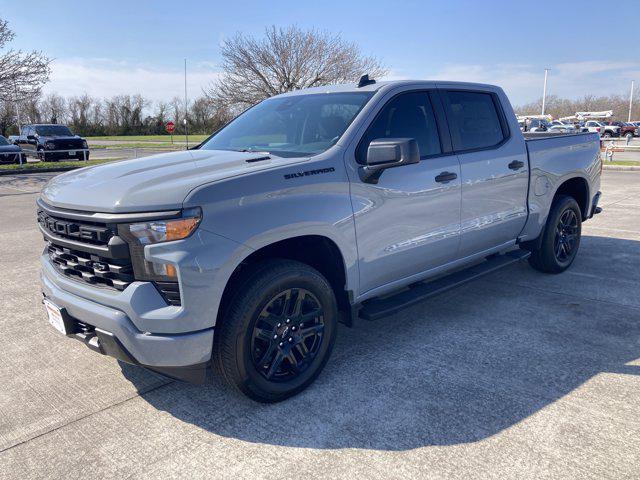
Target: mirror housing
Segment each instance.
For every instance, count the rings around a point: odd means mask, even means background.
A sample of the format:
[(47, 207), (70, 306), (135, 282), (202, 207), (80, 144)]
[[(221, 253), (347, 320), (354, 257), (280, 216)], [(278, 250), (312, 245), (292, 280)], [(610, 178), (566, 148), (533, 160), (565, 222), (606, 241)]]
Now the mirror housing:
[(366, 158), (366, 165), (359, 167), (359, 173), (361, 180), (365, 183), (377, 184), (380, 176), (385, 169), (418, 163), (420, 160), (419, 148), (416, 140), (412, 138), (383, 138), (373, 140), (369, 145)]

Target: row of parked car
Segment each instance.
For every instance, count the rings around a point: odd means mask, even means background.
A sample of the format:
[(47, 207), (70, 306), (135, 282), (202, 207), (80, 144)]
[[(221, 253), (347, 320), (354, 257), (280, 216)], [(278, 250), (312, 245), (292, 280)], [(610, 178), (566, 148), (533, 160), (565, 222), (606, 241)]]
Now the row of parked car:
[(533, 118), (525, 121), (520, 121), (520, 126), (522, 131), (535, 132), (546, 132), (571, 133), (585, 132), (598, 133), (604, 138), (628, 137), (629, 138), (640, 136), (640, 121), (634, 122), (613, 122), (609, 121), (605, 122), (590, 120), (583, 122), (577, 122), (573, 123), (568, 121), (554, 120), (550, 122), (544, 119)]
[(13, 135), (6, 138), (0, 135), (0, 163), (16, 163), (25, 162), (27, 156), (36, 157), (43, 161), (56, 161), (69, 159), (88, 160), (89, 156), (88, 144), (82, 137), (73, 134), (67, 126), (56, 124), (31, 124), (22, 126), (21, 135)]

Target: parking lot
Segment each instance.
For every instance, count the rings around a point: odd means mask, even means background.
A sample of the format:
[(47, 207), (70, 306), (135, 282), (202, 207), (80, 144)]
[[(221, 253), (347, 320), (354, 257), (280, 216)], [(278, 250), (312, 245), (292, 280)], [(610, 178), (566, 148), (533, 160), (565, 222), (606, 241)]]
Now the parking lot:
[(277, 405), (260, 405), (229, 391), (215, 378), (206, 386), (186, 385), (91, 352), (79, 342), (64, 338), (46, 323), (37, 276), (43, 241), (36, 228), (34, 199), (51, 174), (0, 176), (0, 263), (4, 272), (0, 292), (0, 478), (269, 478), (640, 478), (640, 172), (605, 171), (603, 177), (603, 213), (584, 225), (582, 247), (573, 267), (559, 277), (540, 274), (524, 264), (501, 271), (376, 322), (360, 322), (354, 329), (341, 328), (333, 356), (320, 378), (301, 395)]

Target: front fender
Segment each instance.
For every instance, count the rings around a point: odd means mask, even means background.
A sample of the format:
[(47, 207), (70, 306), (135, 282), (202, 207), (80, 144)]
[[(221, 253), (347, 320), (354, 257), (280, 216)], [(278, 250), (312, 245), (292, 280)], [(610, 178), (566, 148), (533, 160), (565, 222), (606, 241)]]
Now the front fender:
[[(342, 162), (335, 161), (335, 155), (316, 160), (232, 178), (202, 186), (190, 193), (184, 203), (185, 207), (199, 206), (204, 210), (201, 228), (244, 245), (252, 252), (277, 242), (296, 237), (311, 235), (326, 237), (337, 245), (344, 259), (347, 288), (358, 292), (357, 249), (349, 185)], [(322, 172), (307, 175), (304, 172)]]

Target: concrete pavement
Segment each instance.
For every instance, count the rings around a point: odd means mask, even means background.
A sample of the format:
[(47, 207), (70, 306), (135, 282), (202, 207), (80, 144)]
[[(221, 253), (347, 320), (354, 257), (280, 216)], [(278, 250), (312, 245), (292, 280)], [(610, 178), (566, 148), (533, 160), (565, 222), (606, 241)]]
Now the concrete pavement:
[(341, 328), (334, 354), (318, 381), (300, 396), (276, 405), (259, 405), (231, 392), (214, 377), (210, 385), (194, 387), (94, 354), (78, 342), (62, 337), (46, 323), (38, 285), (38, 256), (44, 245), (35, 225), (34, 198), (49, 174), (0, 177), (0, 263), (4, 274), (0, 289), (0, 428), (0, 478), (302, 478), (640, 478), (640, 207), (640, 172), (609, 172), (603, 174), (603, 213), (584, 225), (582, 248), (572, 268), (560, 276), (541, 275), (524, 264), (496, 273), (374, 323), (361, 322), (353, 329)]

